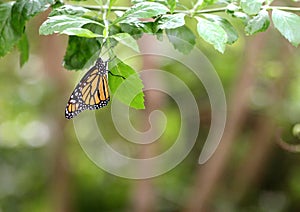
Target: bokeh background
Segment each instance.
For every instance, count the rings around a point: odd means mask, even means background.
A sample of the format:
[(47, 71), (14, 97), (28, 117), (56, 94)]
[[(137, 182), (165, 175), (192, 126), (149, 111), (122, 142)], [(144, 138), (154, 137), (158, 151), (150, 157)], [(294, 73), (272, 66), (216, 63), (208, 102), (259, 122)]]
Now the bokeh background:
[[(64, 109), (70, 94), (82, 72), (70, 72), (62, 68), (62, 61), (68, 38), (64, 36), (38, 36), (38, 28), (48, 15), (44, 13), (29, 21), (26, 29), (31, 47), (29, 61), (21, 69), (19, 65), (19, 53), (15, 50), (0, 60), (0, 212), (27, 211), (134, 211), (138, 212), (157, 211), (188, 211), (300, 211), (300, 160), (299, 145), (300, 133), (297, 125), (300, 121), (300, 49), (293, 47), (272, 27), (266, 32), (245, 38), (240, 22), (231, 21), (239, 31), (240, 39), (222, 55), (198, 38), (197, 46), (208, 58), (214, 66), (224, 86), (228, 107), (228, 116), (227, 125), (221, 143), (213, 157), (204, 165), (198, 165), (198, 158), (210, 125), (210, 103), (204, 88), (198, 80), (184, 74), (177, 63), (172, 63), (159, 67), (146, 57), (139, 69), (148, 68), (154, 66), (171, 72), (183, 78), (195, 95), (201, 117), (201, 127), (197, 142), (192, 151), (182, 163), (164, 175), (149, 180), (133, 180), (120, 178), (105, 172), (97, 167), (85, 154), (77, 140), (72, 122), (64, 119)], [(159, 109), (165, 112), (168, 122), (166, 131), (156, 146), (150, 145), (136, 146), (137, 157), (144, 158), (164, 151), (171, 146), (177, 134), (180, 122), (178, 108), (173, 100), (157, 92), (146, 92), (146, 110), (138, 111), (132, 110), (132, 124), (142, 131), (148, 128), (147, 116), (152, 110)], [(97, 120), (107, 120), (107, 125), (103, 127), (103, 133), (116, 149), (121, 148), (125, 145), (112, 126), (109, 106), (96, 112)], [(138, 42), (145, 48), (151, 45), (151, 38), (148, 43)], [(150, 76), (143, 83), (149, 83), (157, 79)], [(119, 5), (127, 5), (128, 1), (119, 1)], [(289, 1), (276, 1), (282, 4), (292, 3)], [(187, 24), (192, 27), (196, 24), (191, 21)], [(156, 83), (165, 83), (161, 79)], [(299, 3), (292, 4), (300, 7)]]

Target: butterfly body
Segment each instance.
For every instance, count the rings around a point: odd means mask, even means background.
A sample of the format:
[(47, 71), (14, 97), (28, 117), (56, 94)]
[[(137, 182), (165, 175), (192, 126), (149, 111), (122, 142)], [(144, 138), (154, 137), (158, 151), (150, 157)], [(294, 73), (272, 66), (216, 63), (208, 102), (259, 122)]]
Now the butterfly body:
[(93, 110), (101, 108), (107, 105), (110, 99), (108, 84), (108, 77), (107, 73), (109, 72), (107, 65), (108, 65), (108, 61), (103, 61), (100, 57), (96, 62), (94, 66), (90, 68), (90, 69), (84, 76), (77, 85), (71, 95), (66, 107), (65, 112), (65, 116), (67, 119), (71, 119), (77, 115), (84, 110)]

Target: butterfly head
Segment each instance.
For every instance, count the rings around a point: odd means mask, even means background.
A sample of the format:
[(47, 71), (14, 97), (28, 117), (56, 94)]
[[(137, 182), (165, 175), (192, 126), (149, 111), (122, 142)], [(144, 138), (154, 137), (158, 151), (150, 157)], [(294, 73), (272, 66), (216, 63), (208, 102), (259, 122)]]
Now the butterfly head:
[(99, 70), (105, 73), (106, 73), (107, 65), (107, 61), (104, 62), (102, 59), (103, 58), (98, 58), (95, 64), (95, 67)]
[(101, 59), (103, 58), (98, 58), (96, 62), (96, 64), (103, 64), (105, 62)]

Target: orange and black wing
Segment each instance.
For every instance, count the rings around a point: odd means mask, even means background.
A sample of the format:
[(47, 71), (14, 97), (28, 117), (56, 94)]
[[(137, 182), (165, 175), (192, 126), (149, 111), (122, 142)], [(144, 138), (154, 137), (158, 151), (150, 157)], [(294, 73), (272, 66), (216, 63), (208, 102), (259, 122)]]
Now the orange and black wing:
[(98, 69), (97, 66), (93, 66), (81, 80), (75, 88), (71, 95), (65, 110), (65, 116), (68, 120), (74, 117), (84, 110), (91, 110), (98, 109), (107, 105), (110, 98), (109, 92), (107, 75), (105, 70)]

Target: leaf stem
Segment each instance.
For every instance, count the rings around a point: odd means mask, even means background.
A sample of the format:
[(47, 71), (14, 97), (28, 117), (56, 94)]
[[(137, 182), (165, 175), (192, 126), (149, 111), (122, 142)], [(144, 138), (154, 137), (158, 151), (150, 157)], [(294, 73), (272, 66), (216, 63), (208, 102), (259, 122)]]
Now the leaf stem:
[[(194, 11), (194, 8), (190, 10), (175, 10), (173, 13), (195, 14), (210, 13), (212, 13), (223, 12), (227, 10), (227, 7), (222, 7), (218, 8), (205, 9)], [(267, 6), (262, 6), (263, 9), (269, 10), (276, 9), (288, 11), (300, 12), (300, 7), (293, 7), (277, 6), (273, 6), (265, 5)], [(98, 10), (96, 11), (102, 10), (109, 9), (108, 6), (107, 5), (99, 6), (89, 5), (85, 5), (82, 7), (92, 10)], [(125, 11), (129, 9), (130, 9), (130, 7), (122, 6), (112, 6), (110, 9), (112, 11)]]
[[(222, 12), (226, 10), (228, 8), (224, 7), (220, 7), (222, 8), (217, 8), (207, 9), (195, 11), (195, 14), (206, 13)], [(82, 6), (87, 9), (99, 11), (99, 10), (108, 9), (108, 7), (106, 5), (102, 6), (86, 5)], [(112, 11), (125, 11), (129, 9), (130, 9), (130, 7), (120, 6), (113, 6), (109, 9)], [(191, 13), (193, 9), (189, 10), (175, 10), (174, 13), (180, 13), (191, 14)]]
[(278, 9), (279, 10), (289, 11), (300, 12), (300, 7), (294, 7), (278, 6), (264, 6), (261, 8), (268, 10)]
[(103, 20), (105, 28), (104, 31), (104, 38), (103, 42), (105, 42), (109, 35), (109, 23), (107, 19), (108, 11), (109, 7), (109, 3), (110, 1), (108, 0), (104, 6), (102, 6), (103, 14)]
[(196, 4), (195, 4), (191, 10), (187, 10), (190, 12), (190, 16), (194, 16), (198, 10), (198, 8), (202, 5), (203, 1), (204, 0), (198, 0)]
[(221, 8), (216, 8), (206, 9), (195, 11), (194, 14), (210, 13), (223, 12), (227, 10), (227, 7), (219, 7)]
[[(104, 9), (109, 9), (108, 6), (106, 5), (101, 6), (91, 5), (83, 5), (82, 7), (86, 8), (87, 9), (94, 10), (98, 11)], [(122, 6), (112, 6), (110, 9), (112, 11), (125, 11), (129, 9), (130, 9), (130, 7)]]

